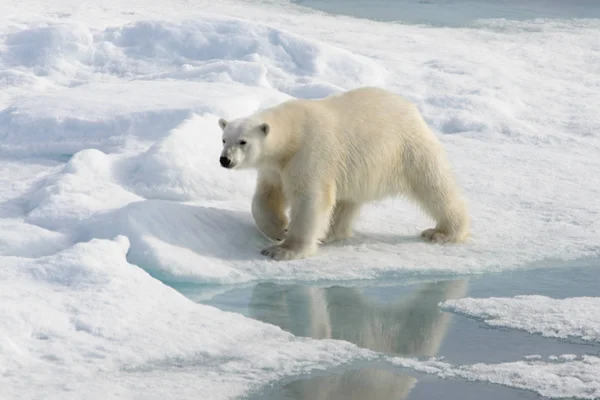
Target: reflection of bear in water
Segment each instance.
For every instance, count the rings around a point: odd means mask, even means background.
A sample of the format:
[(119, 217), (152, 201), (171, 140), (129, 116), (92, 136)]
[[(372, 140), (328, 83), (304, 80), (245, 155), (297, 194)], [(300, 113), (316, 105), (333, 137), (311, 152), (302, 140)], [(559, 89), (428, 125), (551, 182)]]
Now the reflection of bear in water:
[[(316, 253), (318, 241), (331, 242), (352, 236), (353, 224), (363, 204), (391, 196), (404, 195), (418, 203), (436, 222), (435, 227), (422, 231), (424, 239), (436, 242), (462, 242), (469, 233), (470, 218), (442, 145), (427, 125), (417, 108), (404, 98), (383, 89), (366, 87), (316, 100), (291, 100), (249, 116), (229, 121), (220, 118), (219, 124), (223, 131), (223, 149), (220, 160), (223, 167), (235, 169), (254, 168), (258, 170), (256, 190), (252, 202), (252, 213), (259, 230), (273, 240), (284, 242), (263, 249), (262, 253), (278, 260), (307, 257)], [(291, 207), (289, 222), (286, 212)]]
[[(436, 355), (445, 335), (450, 315), (439, 310), (438, 304), (446, 300), (464, 297), (467, 285), (465, 280), (456, 280), (422, 284), (416, 291), (396, 302), (385, 304), (371, 301), (357, 288), (338, 287), (322, 288), (266, 283), (258, 284), (253, 291), (249, 310), (252, 317), (277, 326), (298, 336), (308, 336), (320, 339), (339, 339), (351, 342), (361, 347), (391, 355), (415, 357)], [(364, 369), (347, 373), (341, 376), (315, 378), (308, 381), (298, 381), (285, 387), (295, 393), (295, 399), (333, 400), (351, 399), (402, 399), (408, 394), (417, 381), (412, 377), (378, 369)]]

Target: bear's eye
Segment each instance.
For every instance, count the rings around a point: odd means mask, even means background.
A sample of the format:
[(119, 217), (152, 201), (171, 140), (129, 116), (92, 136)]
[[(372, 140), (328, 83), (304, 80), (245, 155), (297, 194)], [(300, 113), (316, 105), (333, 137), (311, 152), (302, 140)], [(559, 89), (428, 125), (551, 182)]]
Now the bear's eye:
[(243, 146), (247, 143), (245, 140), (242, 140), (238, 143)]
[(224, 138), (222, 141), (224, 145), (226, 141), (225, 140)]

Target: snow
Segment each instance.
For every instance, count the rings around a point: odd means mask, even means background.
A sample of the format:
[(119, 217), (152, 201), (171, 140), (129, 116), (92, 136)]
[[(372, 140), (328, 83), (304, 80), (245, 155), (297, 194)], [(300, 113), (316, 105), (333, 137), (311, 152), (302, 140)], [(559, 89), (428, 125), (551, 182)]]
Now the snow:
[[(9, 157), (47, 157), (69, 162), (36, 190), (20, 199), (27, 205), (26, 222), (70, 235), (73, 242), (123, 234), (131, 239), (133, 261), (169, 280), (224, 283), (244, 282), (260, 279), (345, 280), (383, 278), (409, 273), (478, 273), (519, 267), (546, 259), (571, 259), (598, 256), (599, 205), (587, 199), (597, 197), (600, 186), (598, 119), (589, 105), (597, 100), (597, 92), (589, 89), (599, 83), (588, 57), (571, 57), (560, 68), (573, 72), (559, 76), (555, 67), (539, 66), (532, 73), (529, 53), (518, 52), (501, 62), (520, 81), (481, 73), (480, 62), (459, 53), (436, 53), (436, 59), (411, 59), (407, 65), (421, 65), (427, 73), (402, 70), (392, 74), (397, 62), (376, 54), (370, 58), (275, 27), (230, 17), (203, 15), (175, 23), (153, 19), (94, 29), (78, 20), (24, 28), (7, 34), (2, 57), (9, 73), (29, 76), (28, 80), (10, 81), (23, 89), (0, 114), (0, 154)], [(254, 173), (224, 171), (217, 163), (220, 145), (217, 118), (244, 115), (295, 96), (317, 97), (362, 85), (384, 85), (415, 100), (443, 139), (473, 212), (473, 240), (462, 246), (437, 247), (418, 241), (418, 233), (432, 224), (416, 207), (399, 198), (366, 206), (357, 227), (357, 237), (344, 243), (323, 247), (317, 258), (273, 264), (258, 254), (267, 243), (255, 233), (247, 208), (253, 189)], [(202, 219), (216, 230), (191, 226), (180, 238), (170, 236), (169, 225), (148, 231), (130, 229), (129, 221), (151, 226), (155, 208), (141, 204), (125, 208), (129, 203), (159, 200), (183, 202), (199, 212), (207, 207), (220, 210)], [(505, 47), (515, 40), (541, 42), (549, 33), (535, 31), (531, 40), (511, 32), (514, 27), (493, 26), (474, 31), (483, 52), (491, 36)], [(564, 102), (526, 97), (521, 85), (539, 84), (561, 96), (566, 78), (572, 86)], [(580, 51), (596, 48), (586, 35), (599, 35), (589, 27), (548, 26), (553, 35), (581, 35)], [(90, 226), (112, 218), (111, 211), (123, 219), (106, 230), (90, 231)], [(31, 90), (28, 81), (52, 81), (52, 89)], [(161, 203), (165, 214), (191, 217), (169, 210), (182, 204)], [(425, 55), (410, 45), (405, 49), (392, 47), (394, 52)], [(421, 32), (412, 38), (425, 46), (434, 46)], [(420, 87), (404, 83), (407, 73), (414, 73)], [(554, 121), (537, 117), (552, 107)], [(448, 41), (466, 40), (462, 29)], [(445, 29), (427, 29), (431, 35), (440, 35)], [(576, 72), (585, 72), (584, 86)]]
[(491, 326), (504, 327), (518, 329), (548, 337), (565, 338), (574, 337), (589, 341), (600, 342), (600, 297), (577, 297), (561, 299), (555, 299), (544, 296), (534, 295), (522, 295), (511, 298), (464, 298), (456, 300), (447, 300), (440, 305), (444, 309), (472, 317), (483, 319), (485, 323)]
[[(272, 326), (194, 303), (159, 281), (236, 284), (275, 279), (297, 281), (381, 279), (408, 274), (469, 274), (530, 267), (548, 260), (599, 258), (600, 203), (589, 200), (600, 197), (600, 122), (595, 105), (600, 103), (600, 24), (597, 20), (565, 21), (483, 21), (477, 27), (454, 29), (379, 23), (313, 14), (285, 3), (256, 4), (240, 1), (159, 2), (154, 0), (118, 2), (8, 0), (0, 19), (0, 314), (0, 377), (6, 398), (43, 398), (170, 397), (233, 398), (272, 380), (371, 356), (348, 343), (299, 339)], [(420, 241), (417, 233), (433, 224), (415, 206), (397, 198), (366, 206), (362, 214), (355, 239), (325, 247), (312, 259), (276, 263), (259, 255), (267, 240), (257, 232), (249, 212), (255, 173), (226, 171), (217, 164), (221, 145), (217, 118), (241, 116), (293, 97), (315, 98), (364, 85), (381, 85), (414, 100), (443, 142), (472, 208), (473, 240), (461, 246), (434, 246)]]
[(593, 356), (574, 357), (573, 355), (550, 356), (548, 361), (540, 360), (529, 360), (492, 364), (477, 364), (457, 366), (435, 359), (424, 361), (412, 359), (397, 358), (390, 360), (396, 365), (445, 378), (461, 378), (473, 381), (487, 382), (532, 391), (546, 397), (555, 398), (596, 399), (600, 396), (600, 358)]

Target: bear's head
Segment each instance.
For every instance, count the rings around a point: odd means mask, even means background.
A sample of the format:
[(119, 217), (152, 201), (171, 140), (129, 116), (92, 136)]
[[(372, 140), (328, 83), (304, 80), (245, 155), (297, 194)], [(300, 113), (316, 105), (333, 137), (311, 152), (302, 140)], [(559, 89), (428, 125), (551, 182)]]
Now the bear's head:
[(248, 118), (239, 119), (230, 121), (220, 118), (219, 123), (223, 133), (222, 139), (223, 143), (223, 149), (220, 158), (220, 164), (225, 168), (233, 169), (256, 168), (262, 159), (264, 153), (266, 142), (266, 137), (269, 133), (270, 129), (270, 125), (266, 122)]

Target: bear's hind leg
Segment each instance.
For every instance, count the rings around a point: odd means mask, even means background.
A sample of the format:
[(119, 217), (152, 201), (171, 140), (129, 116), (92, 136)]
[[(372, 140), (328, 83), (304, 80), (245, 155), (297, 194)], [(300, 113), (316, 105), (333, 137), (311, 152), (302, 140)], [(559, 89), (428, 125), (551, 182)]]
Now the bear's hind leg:
[(358, 216), (360, 211), (360, 206), (359, 204), (346, 201), (338, 201), (335, 206), (331, 220), (331, 226), (325, 238), (320, 241), (323, 243), (328, 243), (349, 238), (353, 236), (353, 228), (354, 222)]
[(458, 243), (463, 242), (468, 235), (469, 223), (469, 219), (463, 202), (453, 197), (445, 197), (434, 191), (427, 195), (421, 198), (421, 204), (425, 209), (437, 222), (435, 227), (427, 229), (421, 232), (421, 236), (428, 241), (440, 244), (449, 243)]
[(436, 243), (459, 243), (464, 241), (469, 234), (470, 220), (466, 204), (461, 197), (460, 190), (448, 166), (438, 162), (430, 162), (424, 161), (420, 168), (415, 169), (421, 173), (411, 176), (411, 182), (412, 196), (420, 205), (436, 222), (436, 227), (421, 231), (421, 236), (428, 241)]
[(288, 260), (308, 257), (316, 253), (318, 245), (318, 239), (324, 235), (330, 222), (331, 217), (335, 201), (335, 190), (331, 187), (327, 187), (314, 193), (302, 194), (292, 200), (291, 219), (285, 241), (280, 244), (268, 247), (262, 250), (261, 254), (268, 256), (276, 260)]
[(285, 239), (286, 230), (288, 223), (288, 219), (285, 212), (287, 205), (281, 182), (274, 179), (267, 180), (263, 177), (259, 175), (254, 196), (253, 196), (251, 209), (254, 220), (257, 227), (265, 236), (274, 241), (281, 241)]
[[(436, 201), (442, 200), (442, 204), (437, 204), (435, 199), (429, 198), (424, 201), (424, 205), (429, 214), (435, 218), (437, 223), (435, 227), (427, 229), (421, 232), (421, 236), (428, 241), (441, 244), (448, 243), (459, 243), (464, 241), (469, 233), (469, 218), (463, 202), (457, 199), (447, 199), (449, 203), (443, 203), (442, 197)], [(437, 194), (432, 192), (431, 197)]]

